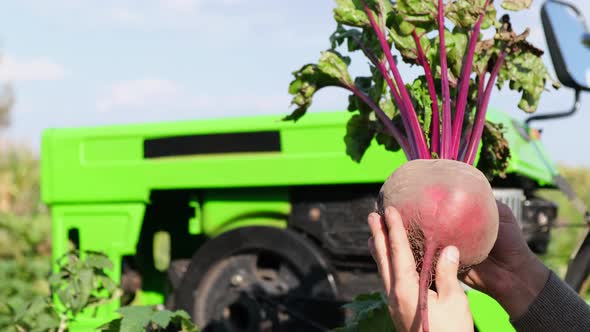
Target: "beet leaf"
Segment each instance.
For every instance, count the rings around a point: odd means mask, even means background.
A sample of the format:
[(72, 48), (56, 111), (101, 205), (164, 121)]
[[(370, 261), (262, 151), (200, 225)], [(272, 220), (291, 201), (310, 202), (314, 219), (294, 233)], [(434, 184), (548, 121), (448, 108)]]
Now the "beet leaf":
[[(520, 93), (519, 108), (527, 112), (536, 110), (540, 96), (550, 78), (540, 57), (542, 52), (526, 41), (528, 30), (518, 34), (514, 32), (508, 16), (496, 17), (495, 0), (399, 0), (394, 3), (389, 0), (335, 0), (334, 17), (338, 27), (330, 37), (330, 48), (322, 53), (317, 63), (305, 65), (293, 73), (294, 78), (289, 87), (294, 111), (283, 119), (295, 121), (304, 116), (311, 105), (316, 92), (327, 87), (338, 87), (350, 91), (348, 110), (353, 114), (348, 123), (345, 139), (348, 156), (359, 162), (374, 140), (389, 150), (402, 150), (408, 159), (449, 158), (473, 164), (478, 153), (487, 154), (480, 158), (482, 167), (494, 167), (485, 174), (502, 175), (509, 156), (503, 149), (506, 143), (498, 128), (484, 120), (494, 87), (500, 89), (505, 86)], [(368, 61), (368, 75), (353, 78), (348, 71), (351, 59), (344, 54), (360, 52)], [(507, 10), (518, 10), (530, 7), (530, 0), (503, 0), (500, 5)], [(403, 76), (398, 58), (407, 64), (423, 67), (420, 75)], [(492, 39), (482, 39), (483, 31), (492, 30)]]

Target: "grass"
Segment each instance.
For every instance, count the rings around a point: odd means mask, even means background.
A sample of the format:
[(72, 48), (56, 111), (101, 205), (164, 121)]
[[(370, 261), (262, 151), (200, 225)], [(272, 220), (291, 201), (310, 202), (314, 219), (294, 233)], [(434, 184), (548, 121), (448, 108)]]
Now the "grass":
[[(557, 226), (551, 230), (551, 238), (547, 253), (541, 257), (544, 263), (556, 272), (562, 279), (565, 275), (570, 256), (584, 236), (587, 230), (582, 214), (576, 210), (563, 194), (555, 190), (545, 190), (540, 192), (540, 196), (553, 201), (557, 203), (559, 208)], [(560, 170), (562, 174), (570, 183), (578, 195), (586, 204), (590, 206), (590, 169), (581, 167), (573, 167), (561, 166)], [(585, 295), (586, 299), (590, 301), (590, 292), (586, 291)]]
[(49, 294), (49, 286), (46, 278), (50, 274), (51, 250), (51, 224), (47, 211), (40, 202), (39, 178), (39, 162), (30, 149), (24, 146), (0, 142), (0, 209), (0, 314), (7, 308), (2, 304), (9, 303), (16, 308), (28, 302), (36, 296)]
[(30, 301), (35, 297), (49, 294), (49, 285), (47, 280), (51, 266), (50, 222), (47, 215), (27, 216), (23, 217), (7, 214), (0, 214), (0, 314), (4, 308), (2, 304), (5, 301), (15, 307), (19, 307)]

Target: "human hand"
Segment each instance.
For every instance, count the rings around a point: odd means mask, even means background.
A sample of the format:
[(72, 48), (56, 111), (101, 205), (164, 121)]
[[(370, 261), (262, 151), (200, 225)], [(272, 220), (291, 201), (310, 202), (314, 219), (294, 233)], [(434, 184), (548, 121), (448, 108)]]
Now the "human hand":
[(475, 266), (462, 277), (463, 282), (469, 286), (485, 293), (496, 299), (504, 308), (512, 318), (516, 318), (525, 313), (529, 306), (543, 288), (549, 276), (549, 271), (529, 248), (523, 236), (520, 228), (510, 208), (504, 204), (497, 201), (500, 221), (497, 240), (488, 257), (481, 263)]
[[(397, 331), (422, 331), (418, 307), (419, 279), (414, 259), (400, 214), (392, 207), (386, 209), (384, 220), (378, 213), (370, 213), (368, 222), (371, 229), (372, 236), (369, 240), (369, 248), (379, 270), (387, 296), (391, 316)], [(459, 262), (459, 252), (456, 247), (446, 247), (441, 254), (436, 269), (436, 281), (437, 291), (428, 290), (428, 319), (431, 330), (437, 332), (451, 331), (456, 332), (473, 331), (473, 323), (466, 296), (457, 278), (457, 274)]]

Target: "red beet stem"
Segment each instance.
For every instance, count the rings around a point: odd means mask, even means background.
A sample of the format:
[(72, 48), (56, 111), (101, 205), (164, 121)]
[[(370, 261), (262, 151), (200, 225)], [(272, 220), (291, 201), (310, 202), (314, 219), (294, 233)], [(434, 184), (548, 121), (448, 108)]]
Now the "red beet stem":
[(448, 73), (447, 58), (445, 40), (444, 13), (444, 5), (442, 0), (438, 0), (438, 14), (437, 18), (439, 35), (439, 53), (440, 57), (441, 79), (442, 103), (442, 122), (441, 135), (440, 158), (445, 159), (452, 159), (451, 151), (452, 127), (451, 110), (450, 95)]
[(483, 9), (483, 13), (481, 13), (471, 33), (468, 44), (464, 61), (461, 70), (460, 80), (456, 102), (456, 111), (452, 129), (453, 129), (452, 144), (451, 154), (454, 159), (457, 159), (460, 147), (461, 134), (468, 94), (470, 78), (475, 50), (481, 27), (490, 0), (486, 0)]
[(507, 53), (503, 50), (498, 57), (488, 80), (483, 97), (479, 102), (478, 109), (477, 109), (471, 136), (464, 160), (467, 164), (473, 165), (476, 157), (483, 130), (485, 123), (485, 117), (491, 93), (500, 69), (504, 62)]
[[(416, 150), (415, 152), (419, 159), (430, 159), (430, 153), (427, 145), (426, 140), (421, 128), (410, 97), (402, 78), (399, 72), (386, 36), (386, 31), (381, 30), (373, 14), (365, 0), (363, 0), (364, 9), (373, 29), (376, 34), (389, 66), (391, 72), (395, 81), (401, 100), (395, 102), (400, 110), (402, 118), (406, 120), (409, 128), (406, 128), (410, 143), (415, 145)], [(395, 91), (395, 87), (393, 87), (392, 90)]]
[(434, 243), (429, 243), (429, 241), (425, 239), (425, 247), (421, 270), (419, 277), (419, 294), (418, 305), (422, 327), (422, 332), (429, 332), (428, 309), (428, 292), (430, 283), (432, 276), (432, 267), (437, 248)]
[(421, 44), (420, 38), (414, 28), (412, 34), (417, 50), (418, 63), (422, 65), (427, 82), (428, 91), (431, 98), (432, 104), (431, 108), (432, 110), (431, 135), (431, 153), (434, 153), (440, 156), (440, 152), (439, 148), (440, 142), (440, 125), (438, 101), (436, 93), (436, 89), (431, 69)]

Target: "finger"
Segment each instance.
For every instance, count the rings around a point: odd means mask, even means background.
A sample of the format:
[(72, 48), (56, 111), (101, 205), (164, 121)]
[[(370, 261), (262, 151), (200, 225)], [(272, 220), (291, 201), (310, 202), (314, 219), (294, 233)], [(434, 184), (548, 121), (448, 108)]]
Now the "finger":
[(373, 252), (372, 254), (378, 268), (387, 294), (389, 294), (391, 287), (391, 270), (390, 257), (386, 234), (386, 228), (383, 224), (380, 216), (376, 213), (370, 213), (368, 220), (369, 226), (371, 230), (373, 241)]
[(371, 237), (369, 237), (367, 245), (368, 245), (368, 248), (373, 259), (375, 260), (375, 250), (374, 239), (371, 235)]
[(376, 264), (378, 263), (375, 246), (374, 241), (374, 239), (371, 235), (368, 240), (368, 248), (371, 255)]
[[(373, 258), (374, 262), (378, 265), (378, 258), (377, 257), (374, 241), (374, 239), (371, 235), (368, 240), (368, 248), (372, 258)], [(378, 273), (381, 278), (382, 275), (379, 266), (378, 267)]]
[(403, 222), (401, 216), (397, 210), (392, 207), (388, 207), (386, 211), (385, 218), (388, 229), (389, 237), (389, 242), (392, 255), (392, 261), (393, 283), (401, 282), (409, 284), (415, 284), (415, 287), (418, 287), (418, 275), (416, 271), (416, 266), (414, 258)]
[(438, 296), (439, 299), (443, 299), (448, 298), (463, 292), (463, 290), (457, 278), (457, 274), (459, 266), (459, 252), (457, 248), (453, 246), (444, 248), (438, 260), (436, 271), (436, 284)]
[[(493, 276), (497, 271), (497, 267), (493, 266), (489, 264), (483, 264), (470, 269), (468, 272), (460, 276), (459, 275), (459, 279), (468, 286), (489, 295), (488, 287), (491, 285), (487, 282), (489, 278), (486, 279), (485, 276)], [(496, 280), (492, 280), (492, 283)]]

